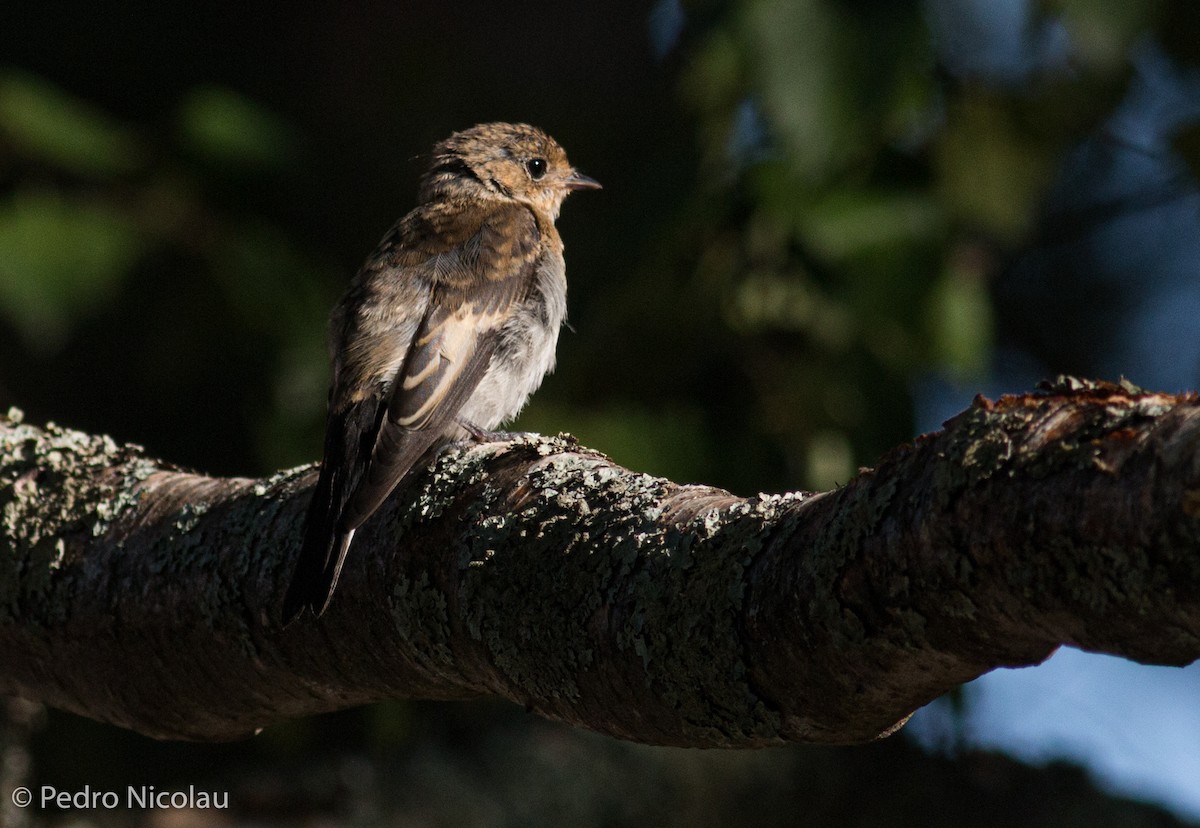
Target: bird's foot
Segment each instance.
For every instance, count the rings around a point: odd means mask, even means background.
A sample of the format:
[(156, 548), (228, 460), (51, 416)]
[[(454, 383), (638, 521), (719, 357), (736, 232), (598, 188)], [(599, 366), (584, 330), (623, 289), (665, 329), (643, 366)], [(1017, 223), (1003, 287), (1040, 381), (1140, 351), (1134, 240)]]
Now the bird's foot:
[(508, 432), (483, 429), (469, 421), (460, 419), (458, 423), (469, 435), (471, 439), (477, 442), (510, 442), (530, 438), (538, 436), (531, 432)]

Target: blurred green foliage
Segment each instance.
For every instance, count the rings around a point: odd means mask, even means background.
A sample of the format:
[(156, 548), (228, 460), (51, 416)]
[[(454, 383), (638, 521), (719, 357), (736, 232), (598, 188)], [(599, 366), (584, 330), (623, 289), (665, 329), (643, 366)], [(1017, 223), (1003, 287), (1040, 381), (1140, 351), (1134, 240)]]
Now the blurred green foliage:
[(285, 169), (296, 162), (298, 150), (296, 137), (290, 127), (280, 118), (253, 101), (231, 90), (214, 86), (202, 86), (189, 91), (179, 107), (177, 122), (181, 144), (195, 154), (227, 167), (257, 169)]
[[(332, 298), (321, 286), (327, 270), (288, 232), (266, 217), (247, 212), (216, 190), (230, 180), (256, 182), (297, 164), (301, 154), (297, 137), (278, 115), (232, 91), (207, 85), (188, 91), (170, 117), (177, 127), (166, 135), (120, 122), (88, 103), (23, 71), (0, 73), (0, 166), (9, 178), (0, 205), (0, 310), (31, 353), (47, 358), (80, 345), (71, 338), (90, 319), (114, 326), (111, 303), (122, 303), (135, 313), (190, 316), (199, 308), (178, 306), (200, 276), (227, 310), (229, 322), (268, 350), (270, 366), (249, 410), (232, 395), (190, 412), (203, 419), (212, 405), (233, 406), (261, 469), (303, 458), (320, 414), (309, 401), (323, 397), (324, 375), (320, 320)], [(194, 369), (171, 361), (176, 348), (143, 341), (117, 328), (106, 335), (123, 342), (131, 357), (166, 374)], [(155, 306), (139, 286), (140, 275), (152, 272), (151, 279), (192, 279), (194, 284), (160, 294), (167, 304)], [(213, 367), (239, 374), (241, 365), (220, 365), (221, 331), (210, 327), (202, 335), (212, 338)], [(109, 370), (134, 371), (125, 360)], [(87, 400), (62, 400), (67, 418), (72, 404)]]
[[(630, 238), (629, 225), (612, 221), (606, 258), (625, 274), (594, 288), (596, 266), (570, 251), (573, 314), (581, 333), (562, 348), (564, 379), (550, 382), (518, 427), (571, 431), (630, 466), (746, 490), (833, 486), (912, 433), (911, 392), (915, 376), (940, 373), (967, 382), (984, 375), (994, 341), (990, 286), (1001, 260), (1036, 233), (1037, 206), (1067, 148), (1109, 111), (1126, 83), (1130, 44), (1178, 12), (1178, 4), (1070, 0), (1042, 5), (1039, 20), (1057, 16), (1077, 47), (1070, 71), (1035, 73), (1017, 85), (940, 73), (923, 5), (915, 2), (742, 0), (689, 4), (667, 65), (696, 139), (694, 185), (651, 192), (643, 181), (624, 181), (634, 199), (666, 208), (639, 216), (638, 244), (612, 245), (611, 239)], [(5, 177), (0, 213), (0, 310), (31, 352), (51, 355), (73, 347), (72, 330), (119, 302), (156, 314), (189, 312), (145, 305), (141, 279), (184, 280), (206, 294), (208, 338), (236, 328), (235, 343), (258, 353), (254, 372), (219, 358), (252, 396), (202, 402), (238, 408), (240, 452), (258, 472), (314, 457), (327, 372), (322, 320), (352, 265), (336, 266), (266, 193), (281, 187), (303, 203), (322, 198), (302, 177), (314, 169), (302, 129), (268, 105), (230, 87), (208, 82), (185, 87), (155, 125), (122, 119), (23, 69), (0, 74), (0, 165)], [(606, 194), (568, 207), (568, 240), (604, 217)], [(585, 145), (585, 167), (605, 179), (604, 138)], [(377, 217), (364, 239), (381, 234), (387, 223)], [(197, 389), (220, 384), (216, 376), (191, 381)], [(395, 217), (412, 202), (395, 197)], [(199, 450), (184, 457), (207, 466)]]
[(43, 79), (23, 71), (9, 70), (0, 75), (0, 121), (9, 150), (17, 155), (44, 162), (47, 166), (86, 177), (109, 178), (137, 171), (145, 162), (145, 149), (136, 138), (133, 131), (97, 108), (72, 96)]
[(68, 198), (52, 190), (29, 186), (12, 193), (9, 200), (0, 206), (0, 261), (3, 272), (0, 282), (0, 307), (11, 324), (17, 326), (30, 346), (41, 349), (59, 348), (66, 339), (71, 319), (113, 296), (119, 284), (143, 252), (143, 240), (135, 224), (105, 203)]
[(690, 273), (724, 309), (722, 320), (736, 334), (735, 357), (747, 382), (743, 427), (773, 439), (785, 459), (782, 478), (759, 477), (773, 486), (790, 481), (823, 488), (849, 479), (855, 468), (911, 434), (910, 397), (915, 377), (941, 374), (966, 383), (983, 381), (995, 339), (990, 287), (1006, 258), (1036, 237), (1038, 208), (1065, 152), (1109, 113), (1129, 79), (1128, 49), (1178, 3), (1049, 2), (1027, 23), (1031, 32), (1054, 15), (1079, 47), (1069, 68), (1033, 70), (1019, 84), (940, 72), (922, 3), (746, 0), (689, 5), (695, 25), (684, 38), (680, 91), (697, 117), (705, 184), (691, 196), (691, 221), (677, 247), (676, 267)]

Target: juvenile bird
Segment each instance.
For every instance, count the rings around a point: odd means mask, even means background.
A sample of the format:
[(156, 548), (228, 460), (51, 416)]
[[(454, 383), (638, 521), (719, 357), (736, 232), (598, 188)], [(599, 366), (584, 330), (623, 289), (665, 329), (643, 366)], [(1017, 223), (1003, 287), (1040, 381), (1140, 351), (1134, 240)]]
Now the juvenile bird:
[(308, 511), (303, 545), (283, 605), (283, 620), (289, 623), (309, 607), (319, 616), (330, 602), (353, 535), (429, 450), (447, 441), (481, 435), (515, 416), (555, 364), (555, 346), (567, 310), (563, 244), (554, 224), (566, 196), (573, 190), (599, 188), (601, 184), (573, 169), (560, 145), (541, 130), (525, 124), (487, 123), (454, 134), (434, 147), (430, 167), (421, 180), (417, 206), (388, 231), (331, 315), (333, 377), (329, 400), (323, 463)]

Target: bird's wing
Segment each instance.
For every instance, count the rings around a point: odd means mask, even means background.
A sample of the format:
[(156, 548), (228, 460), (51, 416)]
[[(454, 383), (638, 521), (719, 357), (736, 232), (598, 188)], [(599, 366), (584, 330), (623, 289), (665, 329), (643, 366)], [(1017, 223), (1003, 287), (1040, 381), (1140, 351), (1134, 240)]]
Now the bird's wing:
[(284, 622), (290, 622), (307, 607), (322, 615), (334, 591), (355, 530), (368, 518), (420, 458), (440, 440), (451, 420), (480, 380), (490, 360), (494, 341), (495, 313), (480, 312), (468, 301), (449, 308), (445, 302), (431, 301), (389, 395), (380, 390), (346, 408), (329, 412), (323, 468), (310, 502), (304, 541), (283, 606)]
[(434, 204), (410, 213), (385, 238), (333, 319), (338, 333), (335, 386), (331, 397), (322, 470), (308, 510), (304, 541), (282, 609), (287, 623), (310, 607), (320, 616), (333, 594), (353, 534), (429, 449), (439, 442), (487, 370), (500, 329), (514, 305), (526, 297), (536, 266), (540, 230), (532, 213), (519, 205), (477, 206)]
[(532, 212), (516, 204), (490, 208), (465, 223), (474, 230), (453, 247), (439, 252), (419, 263), (432, 286), (426, 310), (391, 387), (366, 471), (341, 515), (340, 527), (351, 531), (368, 518), (424, 454), (443, 438), (488, 369), (501, 329), (516, 306), (527, 296), (536, 269), (538, 228)]

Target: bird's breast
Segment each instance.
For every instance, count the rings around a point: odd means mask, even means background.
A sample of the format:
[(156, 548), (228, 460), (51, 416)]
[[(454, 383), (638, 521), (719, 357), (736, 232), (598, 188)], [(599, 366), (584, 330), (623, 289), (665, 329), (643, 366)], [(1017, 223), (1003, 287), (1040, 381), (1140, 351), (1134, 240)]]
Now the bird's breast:
[(566, 284), (564, 263), (560, 250), (552, 250), (539, 260), (529, 294), (515, 309), (498, 333), (499, 338), (488, 369), (475, 392), (463, 407), (459, 417), (483, 429), (492, 430), (515, 417), (555, 364), (555, 353), (559, 332), (566, 317)]

